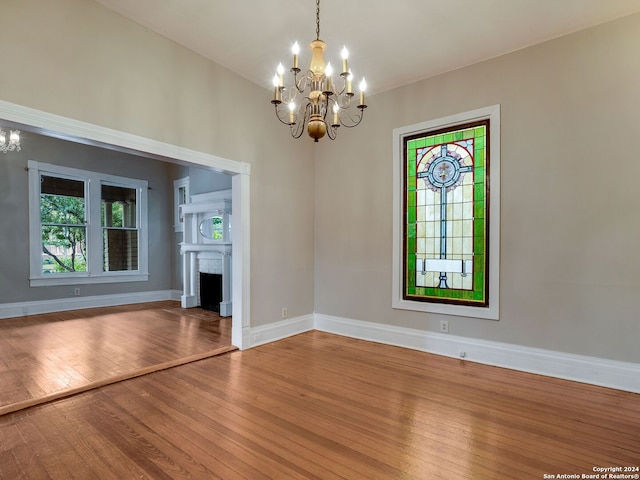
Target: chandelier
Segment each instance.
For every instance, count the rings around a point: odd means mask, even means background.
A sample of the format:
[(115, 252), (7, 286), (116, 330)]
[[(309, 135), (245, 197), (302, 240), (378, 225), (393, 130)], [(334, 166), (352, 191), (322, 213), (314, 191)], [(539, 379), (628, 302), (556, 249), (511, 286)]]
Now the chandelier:
[(327, 46), (320, 38), (320, 0), (316, 0), (316, 38), (310, 45), (312, 56), (309, 70), (304, 74), (300, 75), (301, 70), (298, 66), (299, 46), (297, 42), (292, 47), (293, 65), (290, 70), (293, 75), (293, 86), (285, 87), (283, 78), (284, 68), (280, 62), (273, 80), (274, 96), (271, 102), (275, 107), (276, 116), (283, 123), (290, 126), (291, 134), (294, 138), (300, 138), (305, 129), (315, 142), (326, 135), (332, 140), (336, 138), (337, 131), (340, 126), (355, 127), (362, 121), (364, 111), (367, 107), (364, 102), (364, 93), (366, 89), (366, 82), (364, 77), (359, 85), (360, 89), (359, 101), (356, 106), (352, 86), (353, 75), (348, 67), (348, 50), (344, 46), (341, 53), (342, 59), (342, 71), (339, 75), (338, 85), (334, 84), (333, 69), (330, 63), (325, 64), (323, 53)]
[(9, 151), (21, 151), (20, 142), (20, 130), (10, 130), (9, 135), (8, 142), (6, 132), (0, 128), (0, 152), (6, 153)]

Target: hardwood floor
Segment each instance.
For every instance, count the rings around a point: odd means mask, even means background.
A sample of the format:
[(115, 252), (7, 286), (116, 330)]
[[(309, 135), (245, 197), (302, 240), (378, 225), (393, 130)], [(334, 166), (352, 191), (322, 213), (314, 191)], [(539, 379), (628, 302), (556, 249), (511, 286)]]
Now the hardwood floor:
[(0, 417), (0, 479), (250, 479), (456, 479), (539, 479), (560, 475), (594, 474), (594, 467), (637, 467), (640, 463), (640, 395), (518, 372), (313, 331), (246, 351), (237, 351), (168, 369)]
[(202, 309), (180, 310), (178, 302), (166, 301), (123, 306), (88, 309), (0, 320), (0, 414), (16, 410), (117, 381), (225, 351), (231, 348), (231, 319)]

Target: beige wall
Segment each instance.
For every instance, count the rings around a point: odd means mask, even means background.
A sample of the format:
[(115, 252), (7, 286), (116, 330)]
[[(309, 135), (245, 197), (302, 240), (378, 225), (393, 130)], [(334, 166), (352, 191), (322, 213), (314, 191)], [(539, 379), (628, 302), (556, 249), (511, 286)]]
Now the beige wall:
[(288, 307), (289, 317), (313, 313), (313, 147), (311, 142), (294, 141), (273, 117), (269, 89), (260, 87), (89, 0), (61, 0), (54, 2), (35, 0), (4, 0), (2, 4), (3, 25), (0, 31), (3, 67), (0, 71), (0, 99), (6, 101), (168, 143), (251, 164), (251, 325), (258, 325), (279, 320), (282, 306)]
[[(640, 166), (637, 144), (640, 134), (640, 54), (640, 15), (636, 15), (372, 97), (363, 126), (341, 134), (340, 141), (320, 143), (316, 164), (316, 313), (435, 331), (441, 319), (449, 319), (451, 334), (640, 363), (640, 216), (638, 209)], [(497, 321), (401, 311), (391, 309), (392, 247), (392, 129), (494, 104), (501, 104), (502, 135), (501, 178), (501, 320)]]
[(436, 331), (440, 316), (391, 309), (392, 129), (497, 103), (502, 105), (502, 186), (501, 321), (446, 316), (452, 334), (640, 363), (640, 262), (637, 250), (640, 240), (636, 177), (640, 178), (640, 159), (634, 149), (639, 136), (640, 16), (636, 15), (370, 98), (364, 125), (341, 133), (337, 142), (322, 141), (315, 151), (312, 142), (291, 140), (282, 126), (272, 118), (268, 89), (257, 86), (88, 0), (6, 0), (2, 2), (3, 25), (0, 35), (4, 68), (0, 69), (0, 99), (18, 104), (251, 164), (251, 323), (255, 326), (279, 320), (281, 307), (288, 306), (290, 318), (315, 312), (356, 319)]

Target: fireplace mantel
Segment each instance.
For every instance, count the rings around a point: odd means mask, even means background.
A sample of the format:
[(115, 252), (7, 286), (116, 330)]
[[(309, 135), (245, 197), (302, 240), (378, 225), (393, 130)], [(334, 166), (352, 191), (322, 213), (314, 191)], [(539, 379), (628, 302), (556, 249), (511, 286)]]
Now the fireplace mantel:
[(200, 305), (199, 287), (199, 272), (222, 274), (223, 298), (220, 304), (220, 316), (228, 316), (232, 315), (231, 290), (231, 255), (232, 251), (230, 234), (231, 206), (231, 190), (195, 195), (191, 195), (191, 203), (179, 205), (184, 219), (183, 242), (180, 243), (180, 252), (183, 256), (183, 294), (181, 298), (181, 304), (183, 308), (195, 307)]

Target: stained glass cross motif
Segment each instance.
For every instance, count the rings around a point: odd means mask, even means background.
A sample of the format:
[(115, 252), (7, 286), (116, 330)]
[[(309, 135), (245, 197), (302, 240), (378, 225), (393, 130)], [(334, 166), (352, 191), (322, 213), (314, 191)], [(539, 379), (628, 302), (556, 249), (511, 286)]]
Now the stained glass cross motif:
[(487, 271), (486, 264), (486, 248), (488, 244), (486, 223), (488, 152), (486, 141), (488, 130), (488, 120), (477, 124), (460, 126), (447, 131), (427, 132), (407, 140), (405, 151), (406, 172), (405, 185), (405, 219), (405, 298), (427, 301), (465, 303), (483, 303), (486, 298)]
[(451, 175), (450, 170), (451, 170), (449, 165), (445, 163), (443, 163), (438, 167), (440, 180), (444, 182), (448, 177), (449, 179)]
[[(444, 144), (439, 147), (439, 153), (431, 156), (426, 165), (426, 170), (419, 171), (424, 167), (421, 160), (418, 164), (417, 176), (426, 182), (426, 186), (440, 195), (440, 242), (439, 257), (440, 262), (433, 262), (434, 258), (427, 258), (426, 251), (422, 263), (422, 270), (417, 275), (426, 275), (427, 269), (440, 269), (437, 288), (450, 288), (447, 281), (447, 271), (460, 272), (462, 277), (466, 277), (467, 271), (464, 258), (457, 260), (447, 260), (447, 245), (448, 233), (447, 229), (448, 199), (448, 193), (454, 191), (464, 180), (464, 174), (473, 170), (473, 164), (465, 164), (471, 156), (468, 151), (473, 149), (473, 139), (455, 144)], [(418, 157), (421, 159), (428, 155), (432, 149), (425, 148), (418, 151)], [(459, 255), (473, 257), (473, 250), (467, 251), (455, 252)], [(456, 144), (463, 148), (464, 156), (453, 150)]]

